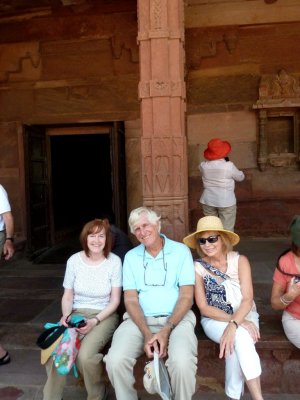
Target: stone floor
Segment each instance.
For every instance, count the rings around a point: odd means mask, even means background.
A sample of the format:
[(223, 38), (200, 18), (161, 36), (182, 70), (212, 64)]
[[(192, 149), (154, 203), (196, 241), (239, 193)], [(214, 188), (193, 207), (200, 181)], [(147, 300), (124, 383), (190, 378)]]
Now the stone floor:
[[(45, 370), (40, 364), (40, 353), (35, 343), (37, 336), (41, 332), (43, 324), (48, 321), (56, 321), (60, 314), (60, 301), (62, 293), (62, 282), (65, 264), (36, 264), (24, 258), (15, 257), (0, 268), (0, 342), (9, 350), (12, 360), (10, 364), (0, 367), (0, 400), (42, 400), (42, 390), (46, 377)], [(284, 239), (249, 239), (243, 239), (238, 247), (239, 251), (249, 257), (252, 267), (253, 277), (258, 293), (259, 312), (265, 314), (272, 313), (268, 301), (274, 267), (277, 257), (288, 245), (288, 241)], [(67, 386), (64, 395), (64, 400), (82, 400), (86, 398), (85, 389), (79, 386), (75, 378), (69, 375)], [(193, 399), (220, 400), (225, 399), (222, 388), (215, 392), (204, 392), (199, 389)], [(300, 398), (300, 394), (265, 394), (265, 400), (295, 400)], [(158, 397), (146, 394), (143, 390), (140, 394), (142, 400), (158, 399)], [(110, 387), (109, 392), (109, 400), (115, 400), (114, 392)], [(244, 394), (243, 399), (250, 399), (249, 394)], [(202, 382), (198, 382), (200, 388)]]

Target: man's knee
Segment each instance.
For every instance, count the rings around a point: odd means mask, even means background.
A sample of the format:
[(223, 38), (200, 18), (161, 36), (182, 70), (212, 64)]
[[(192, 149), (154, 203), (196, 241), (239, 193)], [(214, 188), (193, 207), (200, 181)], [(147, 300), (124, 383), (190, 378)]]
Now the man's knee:
[(104, 358), (103, 361), (105, 362), (107, 371), (109, 372), (111, 371), (112, 372), (121, 368), (122, 368), (122, 363), (123, 365), (125, 359), (119, 351), (116, 351), (112, 348), (111, 347), (107, 354)]
[(196, 370), (197, 368), (197, 357), (190, 354), (183, 353), (183, 354), (176, 355), (169, 357), (169, 358), (167, 362), (168, 369), (175, 372), (176, 374), (185, 375), (187, 371), (189, 371), (192, 369)]

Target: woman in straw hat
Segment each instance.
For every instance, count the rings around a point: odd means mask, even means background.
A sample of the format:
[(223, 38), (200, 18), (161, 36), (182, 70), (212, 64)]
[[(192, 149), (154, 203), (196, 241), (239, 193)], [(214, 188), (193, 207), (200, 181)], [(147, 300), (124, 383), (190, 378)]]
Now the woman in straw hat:
[(228, 157), (227, 157), (231, 150), (231, 146), (229, 142), (220, 140), (219, 138), (214, 138), (209, 141), (207, 147), (204, 152), (204, 156), (206, 160), (200, 163), (199, 168), (201, 173), (204, 189), (200, 199), (204, 215), (207, 216), (211, 215), (218, 216), (226, 229), (233, 231), (236, 218), (236, 197), (234, 192), (235, 186), (235, 181), (243, 181), (245, 177), (243, 172), (237, 169), (233, 162), (229, 161)]
[(285, 333), (290, 342), (294, 344), (298, 348), (300, 348), (300, 215), (296, 215), (292, 221), (289, 228), (292, 241), (291, 248), (286, 251), (279, 257), (273, 278), (273, 285), (271, 297), (271, 301), (272, 307), (276, 310), (283, 310), (282, 322)]
[(225, 358), (226, 363), (225, 380), (225, 392), (229, 399), (240, 399), (242, 394), (245, 380), (253, 400), (263, 400), (260, 383), (261, 367), (260, 360), (255, 348), (255, 344), (260, 337), (258, 321), (258, 316), (253, 298), (253, 290), (250, 265), (247, 258), (231, 249), (239, 242), (239, 236), (233, 232), (224, 228), (220, 218), (213, 216), (207, 216), (199, 219), (196, 231), (184, 238), (183, 242), (192, 249), (196, 249), (200, 257), (194, 262), (196, 273), (195, 299), (201, 314), (201, 324), (206, 335), (215, 342), (220, 344), (219, 358)]

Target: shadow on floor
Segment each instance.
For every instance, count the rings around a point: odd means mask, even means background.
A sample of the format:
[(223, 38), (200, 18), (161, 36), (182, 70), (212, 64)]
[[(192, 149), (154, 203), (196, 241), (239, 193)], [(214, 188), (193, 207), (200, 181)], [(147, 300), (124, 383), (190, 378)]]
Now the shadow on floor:
[(81, 250), (82, 249), (78, 238), (71, 238), (44, 250), (44, 251), (40, 252), (37, 254), (33, 254), (30, 259), (33, 263), (38, 264), (65, 264), (69, 257), (73, 254)]

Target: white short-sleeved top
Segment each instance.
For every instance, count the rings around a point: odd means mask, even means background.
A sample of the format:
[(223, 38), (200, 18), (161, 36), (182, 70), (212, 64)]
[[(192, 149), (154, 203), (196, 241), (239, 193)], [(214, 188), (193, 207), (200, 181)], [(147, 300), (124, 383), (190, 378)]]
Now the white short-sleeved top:
[(88, 308), (102, 310), (107, 306), (110, 300), (111, 291), (112, 287), (122, 287), (122, 274), (121, 259), (116, 255), (110, 252), (109, 256), (97, 265), (89, 265), (83, 261), (83, 252), (77, 252), (68, 259), (63, 285), (67, 289), (73, 289), (74, 293), (73, 305), (73, 309), (78, 308)]
[(2, 231), (5, 229), (5, 225), (4, 220), (2, 215), (3, 213), (11, 211), (10, 202), (9, 204), (8, 196), (6, 191), (2, 185), (0, 185), (0, 231)]

